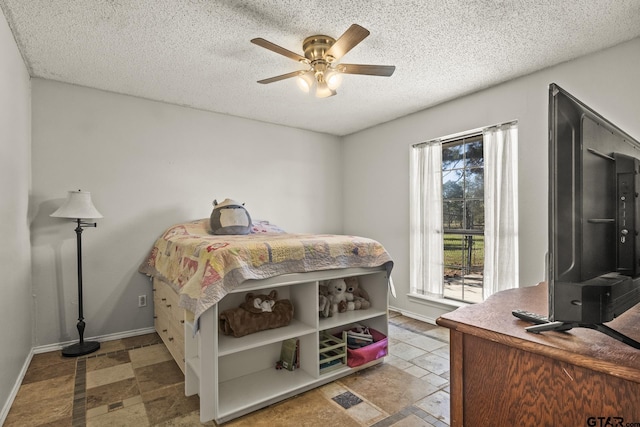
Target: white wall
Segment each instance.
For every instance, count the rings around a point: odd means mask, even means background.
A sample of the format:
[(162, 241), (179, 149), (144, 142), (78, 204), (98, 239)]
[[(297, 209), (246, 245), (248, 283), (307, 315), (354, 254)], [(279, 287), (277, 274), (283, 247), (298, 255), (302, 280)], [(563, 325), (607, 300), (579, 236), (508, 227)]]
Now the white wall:
[[(7, 141), (26, 140), (26, 144), (11, 144), (6, 168), (1, 173), (23, 181), (0, 187), (0, 191), (18, 199), (27, 192), (29, 172), (33, 170), (29, 219), (32, 223), (33, 293), (35, 297), (34, 346), (76, 339), (77, 296), (76, 291), (75, 237), (72, 224), (49, 216), (62, 202), (68, 189), (91, 190), (95, 204), (105, 217), (96, 228), (83, 232), (86, 337), (129, 331), (152, 326), (152, 307), (137, 308), (137, 295), (150, 294), (149, 283), (136, 269), (160, 231), (175, 222), (209, 216), (212, 199), (230, 197), (244, 201), (254, 219), (265, 218), (291, 231), (318, 232), (343, 232), (378, 238), (395, 258), (394, 280), (399, 293), (392, 306), (427, 317), (436, 317), (430, 307), (408, 299), (408, 236), (409, 148), (412, 143), (513, 119), (519, 119), (520, 149), (520, 173), (521, 285), (532, 285), (544, 279), (544, 256), (547, 244), (547, 85), (554, 81), (639, 139), (640, 88), (636, 77), (640, 64), (640, 39), (524, 77), (343, 138), (314, 133), (38, 79), (33, 80), (32, 170), (28, 163), (28, 133), (21, 124), (28, 116), (28, 77), (6, 27), (0, 41), (10, 49), (20, 70), (17, 77), (5, 78), (7, 66), (3, 60), (3, 82), (18, 80), (19, 96), (3, 97), (1, 107), (20, 117), (8, 122), (19, 136), (1, 140), (6, 151)], [(16, 97), (27, 103), (22, 113), (14, 107)], [(19, 200), (10, 209), (25, 209)], [(18, 240), (26, 240), (17, 227)]]
[(544, 258), (547, 250), (548, 106), (548, 85), (553, 81), (640, 141), (640, 37), (630, 42), (541, 71), (349, 136), (344, 138), (345, 187), (344, 192), (344, 232), (370, 236), (384, 244), (395, 260), (394, 279), (399, 298), (390, 300), (390, 304), (404, 311), (430, 319), (436, 318), (443, 311), (407, 297), (409, 290), (409, 157), (410, 145), (431, 139), (515, 119), (519, 121), (520, 286), (533, 285), (545, 279)]
[(164, 228), (176, 223), (210, 216), (214, 197), (220, 201), (226, 197), (242, 201), (254, 219), (267, 219), (291, 232), (342, 232), (340, 142), (337, 137), (222, 115), (40, 79), (33, 79), (33, 155), (32, 159), (33, 205), (32, 248), (35, 303), (35, 337), (37, 346), (77, 339), (76, 243), (73, 223), (48, 217), (63, 201), (68, 190), (77, 189), (91, 191), (94, 204), (103, 215), (96, 228), (87, 228), (83, 233), (84, 312), (87, 325), (85, 338), (152, 327), (152, 303), (146, 308), (137, 308), (137, 295), (147, 294), (151, 301), (151, 288), (147, 279), (136, 270)]
[(0, 370), (0, 425), (5, 415), (2, 407), (12, 393), (12, 389), (17, 390), (17, 381), (32, 348), (31, 266), (28, 216), (30, 183), (30, 163), (31, 123), (30, 102), (31, 92), (29, 76), (1, 9), (0, 12), (0, 235), (2, 239), (0, 246), (0, 286), (2, 294), (0, 301)]

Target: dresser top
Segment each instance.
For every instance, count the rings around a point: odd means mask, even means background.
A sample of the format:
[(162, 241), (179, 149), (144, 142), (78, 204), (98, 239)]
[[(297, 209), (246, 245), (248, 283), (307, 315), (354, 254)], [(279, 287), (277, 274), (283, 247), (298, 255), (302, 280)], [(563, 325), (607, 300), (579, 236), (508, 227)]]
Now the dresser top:
[[(512, 289), (496, 293), (481, 303), (462, 307), (437, 319), (438, 324), (450, 329), (553, 358), (640, 383), (640, 350), (623, 343), (598, 331), (586, 328), (575, 328), (565, 332), (549, 331), (538, 334), (527, 332), (524, 328), (532, 324), (515, 318), (510, 311), (514, 309), (521, 309), (544, 315), (548, 313), (548, 286), (544, 282), (534, 286)], [(636, 341), (640, 341), (640, 305), (637, 305), (606, 325)]]

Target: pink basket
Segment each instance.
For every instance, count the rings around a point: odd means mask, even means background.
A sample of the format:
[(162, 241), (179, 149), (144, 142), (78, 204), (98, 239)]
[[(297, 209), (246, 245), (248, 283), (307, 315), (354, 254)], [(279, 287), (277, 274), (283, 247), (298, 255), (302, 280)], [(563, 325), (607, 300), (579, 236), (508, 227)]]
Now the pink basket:
[(357, 349), (351, 349), (347, 348), (347, 365), (350, 367), (357, 367), (381, 358), (388, 354), (388, 338), (383, 334), (369, 327), (369, 331), (373, 338), (374, 342), (367, 346)]

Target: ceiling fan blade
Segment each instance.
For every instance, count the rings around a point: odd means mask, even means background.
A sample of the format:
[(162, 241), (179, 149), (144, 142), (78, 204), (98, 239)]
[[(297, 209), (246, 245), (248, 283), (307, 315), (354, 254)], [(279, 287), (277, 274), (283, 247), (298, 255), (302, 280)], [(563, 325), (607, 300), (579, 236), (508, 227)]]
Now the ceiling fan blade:
[(301, 62), (308, 63), (309, 61), (308, 59), (294, 52), (288, 50), (284, 48), (266, 40), (262, 38), (255, 38), (250, 41), (257, 45), (287, 57), (296, 61)]
[(299, 71), (296, 71), (281, 75), (257, 81), (259, 82), (257, 83), (266, 84), (275, 82), (289, 78), (295, 77), (305, 73), (305, 71), (301, 70), (297, 70)]
[(343, 73), (348, 74), (356, 74), (378, 76), (391, 76), (395, 70), (395, 66), (377, 65), (349, 64), (340, 64), (335, 68)]
[(326, 53), (325, 57), (332, 56), (334, 60), (338, 60), (368, 36), (371, 33), (366, 29), (356, 24), (352, 24), (336, 41)]

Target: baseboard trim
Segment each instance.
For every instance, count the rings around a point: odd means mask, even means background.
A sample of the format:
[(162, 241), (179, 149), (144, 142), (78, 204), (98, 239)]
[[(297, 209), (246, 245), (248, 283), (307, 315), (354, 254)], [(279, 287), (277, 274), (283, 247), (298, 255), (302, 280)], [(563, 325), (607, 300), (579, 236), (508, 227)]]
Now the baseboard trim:
[[(103, 342), (109, 341), (147, 334), (155, 332), (155, 328), (151, 327), (149, 328), (145, 328), (123, 332), (86, 338), (84, 340)], [(64, 347), (77, 342), (77, 340), (39, 346), (33, 348), (33, 353), (38, 354), (47, 352), (60, 350)]]
[(389, 310), (398, 312), (399, 313), (404, 316), (417, 320), (428, 323), (434, 325), (436, 325), (436, 319), (431, 317), (426, 316), (419, 314), (403, 309), (397, 307), (389, 306)]
[(13, 403), (24, 378), (27, 370), (35, 353), (32, 348), (24, 362), (23, 366), (17, 379), (0, 413), (0, 426), (4, 425), (4, 423), (8, 415), (10, 409)]

